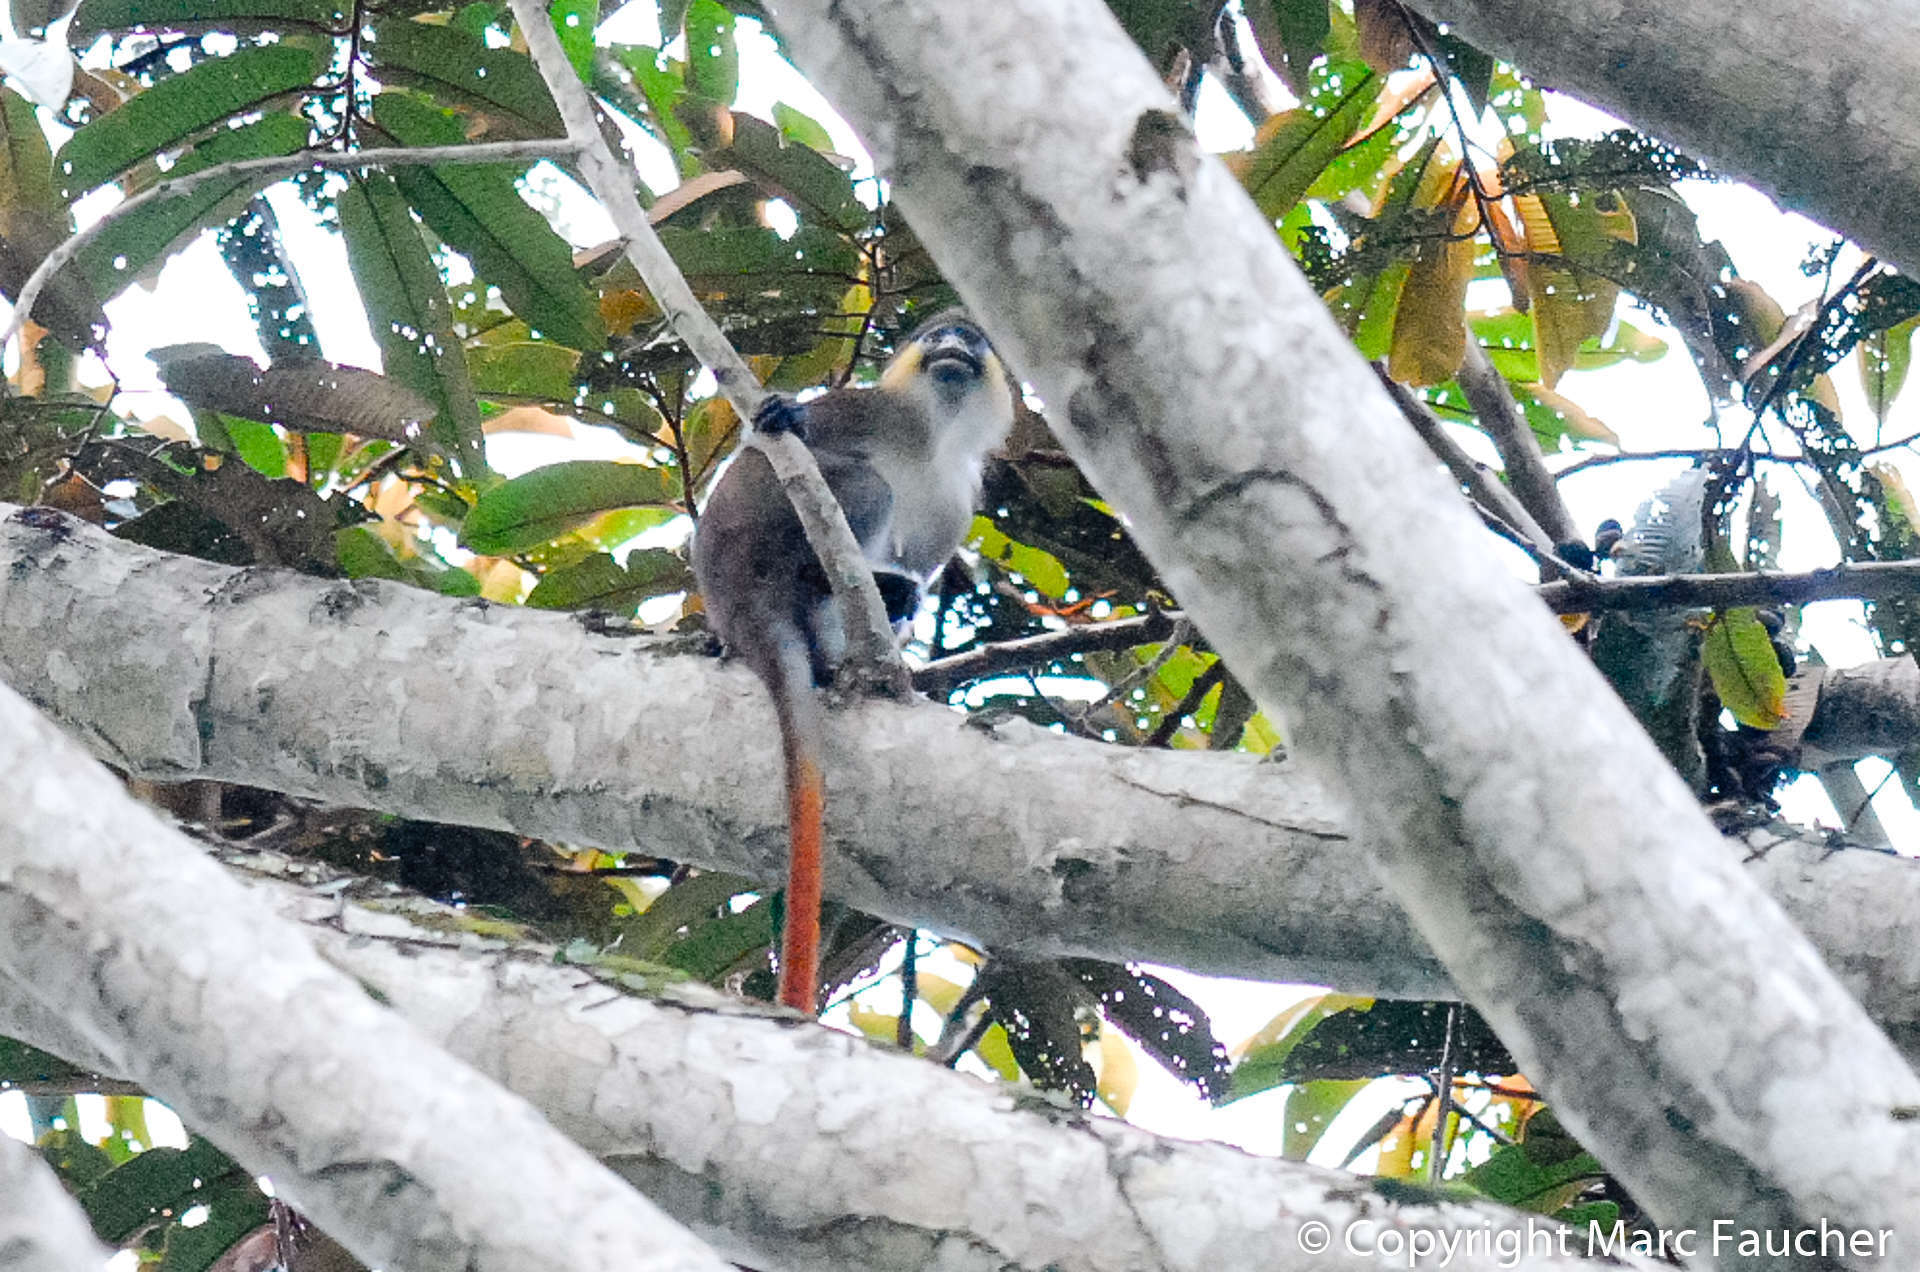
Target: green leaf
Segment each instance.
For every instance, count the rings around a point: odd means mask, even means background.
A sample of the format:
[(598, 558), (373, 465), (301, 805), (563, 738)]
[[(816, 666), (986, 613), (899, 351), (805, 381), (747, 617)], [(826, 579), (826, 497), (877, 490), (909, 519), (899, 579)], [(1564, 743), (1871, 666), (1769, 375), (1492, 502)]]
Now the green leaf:
[(669, 44), (682, 33), (690, 0), (658, 0), (659, 26), (662, 41)]
[(1304, 73), (1318, 55), (1324, 51), (1331, 26), (1329, 0), (1270, 0), (1287, 62), (1297, 74)]
[(259, 109), (274, 98), (310, 86), (324, 64), (323, 50), (302, 41), (287, 40), (273, 45), (247, 48), (226, 57), (205, 61), (156, 85), (79, 129), (60, 150), (58, 160), (63, 196), (70, 200), (157, 153), (173, 147), (233, 114)]
[(1071, 579), (1059, 559), (1042, 549), (1014, 541), (983, 517), (975, 517), (969, 545), (983, 556), (1018, 574), (1041, 593), (1053, 599), (1063, 598), (1072, 587)]
[(864, 231), (874, 219), (874, 213), (858, 201), (850, 174), (815, 150), (788, 140), (773, 126), (748, 114), (735, 112), (733, 144), (708, 156), (710, 165), (717, 170), (731, 167), (739, 169), (763, 188), (789, 202), (803, 219), (810, 219), (829, 228), (850, 234)]
[(233, 1163), (209, 1142), (194, 1138), (186, 1149), (153, 1148), (114, 1168), (78, 1193), (76, 1197), (99, 1238), (116, 1246), (130, 1238), (159, 1212), (184, 1210), (194, 1202), (197, 1182), (217, 1179), (236, 1170)]
[(685, 17), (687, 57), (686, 86), (691, 93), (730, 105), (739, 91), (739, 56), (734, 40), (734, 14), (717, 0), (694, 0)]
[(1489, 101), (1495, 64), (1493, 56), (1470, 45), (1451, 32), (1442, 32), (1437, 37), (1437, 47), (1450, 72), (1467, 94), (1476, 117), (1485, 113)]
[(1722, 611), (1710, 621), (1702, 646), (1702, 659), (1722, 704), (1738, 722), (1753, 729), (1773, 730), (1785, 722), (1786, 679), (1768, 633), (1751, 606)]
[(354, 176), (336, 201), (351, 268), (368, 315), (369, 324), (382, 349), (385, 374), (423, 394), (437, 410), (429, 436), (443, 454), (454, 458), (465, 475), (476, 478), (487, 471), (479, 414), (460, 341), (452, 332), (450, 307), (444, 286), (402, 194), (387, 175)]
[(595, 33), (599, 18), (599, 0), (553, 0), (548, 12), (556, 34), (576, 73), (584, 83), (591, 83), (595, 50)]
[(1373, 1000), (1365, 997), (1328, 993), (1296, 1003), (1275, 1017), (1245, 1044), (1242, 1058), (1231, 1073), (1227, 1095), (1216, 1102), (1223, 1104), (1268, 1090), (1289, 1080), (1290, 1072), (1286, 1066), (1287, 1057), (1319, 1024), (1336, 1013), (1369, 1006)]
[(286, 477), (287, 459), (286, 446), (272, 426), (253, 420), (229, 416), (222, 421), (238, 457), (254, 470), (271, 479), (280, 479)]
[[(393, 178), (430, 228), (450, 246), (466, 255), (481, 278), (497, 286), (512, 311), (537, 331), (573, 349), (599, 349), (607, 339), (596, 298), (573, 268), (571, 248), (519, 194), (515, 183), (523, 165), (396, 167)], [(459, 118), (402, 93), (390, 92), (376, 96), (373, 106), (376, 125), (405, 146), (459, 145), (465, 139)]]
[(15, 238), (21, 221), (65, 227), (67, 213), (53, 185), (51, 153), (32, 104), (10, 90), (0, 90), (0, 236)]
[(388, 579), (453, 597), (479, 596), (481, 592), (480, 581), (467, 570), (448, 566), (431, 556), (400, 557), (382, 536), (369, 526), (352, 526), (338, 532), (335, 538), (336, 562), (346, 577)]
[(351, 7), (328, 0), (83, 0), (69, 33), (76, 51), (91, 42), (89, 37), (105, 31), (212, 25), (247, 20), (269, 26), (294, 24), (332, 32), (344, 26), (351, 14)]
[(858, 254), (840, 233), (815, 225), (802, 225), (787, 239), (765, 226), (741, 226), (694, 230), (669, 226), (659, 230), (660, 239), (697, 292), (725, 293), (737, 303), (760, 309), (770, 300), (836, 307), (860, 264)]
[[(611, 50), (616, 61), (632, 75), (646, 104), (644, 120), (677, 155), (682, 155), (692, 144), (691, 133), (677, 115), (676, 108), (686, 96), (683, 64), (664, 57), (660, 50), (648, 46), (617, 45)], [(607, 86), (596, 83), (596, 87), (605, 95)]]
[(557, 402), (573, 402), (576, 396), (574, 372), (582, 356), (576, 351), (551, 342), (522, 340), (478, 345), (469, 349), (468, 360), (475, 391), (484, 397), (532, 398)]
[(190, 1227), (177, 1221), (167, 1229), (164, 1250), (156, 1272), (203, 1272), (242, 1237), (270, 1220), (270, 1202), (251, 1178), (241, 1174), (233, 1174), (204, 1186), (193, 1195), (190, 1205), (207, 1207), (204, 1220)]
[(1262, 212), (1275, 220), (1286, 214), (1308, 191), (1367, 118), (1383, 81), (1362, 63), (1340, 63), (1316, 77), (1315, 88), (1305, 105), (1275, 117), (1262, 127), (1255, 149), (1237, 161), (1241, 182)]
[(1555, 1136), (1539, 1144), (1530, 1139), (1496, 1149), (1487, 1161), (1471, 1169), (1458, 1181), (1503, 1204), (1543, 1213), (1557, 1212), (1579, 1188), (1605, 1174), (1598, 1160), (1582, 1150), (1566, 1153), (1562, 1146), (1570, 1142)]
[(686, 590), (692, 580), (685, 562), (677, 555), (661, 548), (631, 551), (624, 566), (607, 553), (596, 553), (576, 564), (547, 573), (526, 598), (528, 607), (548, 609), (595, 609), (630, 613), (645, 600)]
[(673, 503), (679, 494), (674, 476), (665, 469), (606, 461), (565, 461), (537, 469), (495, 487), (480, 498), (462, 525), (461, 541), (474, 552), (490, 555), (513, 553), (545, 543), (610, 509)]
[(474, 108), (510, 135), (531, 137), (560, 136), (565, 132), (556, 108), (531, 58), (510, 49), (489, 49), (482, 40), (457, 27), (426, 24), (392, 17), (374, 21), (371, 54), (384, 82), (404, 82), (421, 87), (446, 103)]
[[(181, 195), (162, 199), (110, 224), (78, 255), (78, 266), (103, 294), (115, 294), (205, 226), (227, 220), (252, 194), (259, 183), (250, 177), (229, 181), (213, 180)], [(269, 155), (291, 154), (307, 144), (311, 132), (306, 120), (290, 114), (274, 114), (242, 127), (217, 133), (193, 148), (170, 170), (170, 175), (182, 175), (217, 164)]]
[(825, 153), (833, 151), (834, 143), (826, 128), (810, 116), (783, 102), (775, 102), (772, 109), (775, 124), (785, 138), (814, 150)]
[[(1506, 379), (1518, 383), (1539, 381), (1539, 360), (1532, 343), (1534, 332), (1531, 316), (1509, 309), (1497, 313), (1472, 315), (1471, 326), (1489, 359)], [(1611, 340), (1603, 344), (1597, 337), (1583, 342), (1575, 354), (1571, 368), (1579, 370), (1604, 369), (1628, 360), (1644, 363), (1655, 362), (1667, 353), (1667, 343), (1623, 320), (1616, 323)]]
[(1919, 315), (1867, 336), (1862, 342), (1861, 361), (1862, 380), (1870, 406), (1878, 420), (1884, 423), (1893, 402), (1903, 387), (1911, 364), (1913, 332), (1920, 323)]
[(699, 979), (711, 980), (724, 974), (747, 956), (770, 945), (775, 938), (774, 903), (770, 897), (762, 897), (740, 912), (723, 914), (690, 926), (686, 936), (669, 947), (662, 956), (662, 961)]
[(1333, 1121), (1358, 1092), (1371, 1085), (1373, 1079), (1325, 1079), (1299, 1083), (1288, 1093), (1281, 1121), (1284, 1129), (1281, 1156), (1292, 1161), (1303, 1161), (1319, 1141)]

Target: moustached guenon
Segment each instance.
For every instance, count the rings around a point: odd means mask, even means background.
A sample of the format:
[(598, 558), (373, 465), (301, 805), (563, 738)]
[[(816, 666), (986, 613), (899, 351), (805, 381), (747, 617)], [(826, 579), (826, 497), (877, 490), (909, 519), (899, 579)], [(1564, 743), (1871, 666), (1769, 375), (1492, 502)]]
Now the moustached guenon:
[[(755, 413), (756, 430), (794, 433), (808, 446), (870, 564), (891, 618), (899, 624), (914, 615), (922, 589), (960, 547), (972, 521), (985, 456), (1006, 437), (1012, 423), (1015, 388), (981, 328), (950, 310), (921, 325), (898, 349), (873, 387), (835, 390), (803, 402), (770, 396)], [(692, 548), (693, 568), (711, 628), (765, 683), (777, 711), (785, 767), (791, 851), (778, 993), (781, 1003), (812, 1014), (817, 992), (824, 797), (820, 706), (814, 688), (827, 683), (846, 650), (841, 600), (829, 590), (826, 575), (766, 457), (745, 447), (722, 475), (701, 513)]]

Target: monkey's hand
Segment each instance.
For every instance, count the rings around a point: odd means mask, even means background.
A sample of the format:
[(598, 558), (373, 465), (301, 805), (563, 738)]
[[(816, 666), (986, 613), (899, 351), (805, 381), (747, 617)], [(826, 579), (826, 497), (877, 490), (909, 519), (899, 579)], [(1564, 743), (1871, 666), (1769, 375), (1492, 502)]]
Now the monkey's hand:
[(757, 406), (752, 422), (755, 430), (768, 435), (793, 434), (803, 443), (809, 442), (806, 407), (792, 398), (782, 395), (770, 394)]

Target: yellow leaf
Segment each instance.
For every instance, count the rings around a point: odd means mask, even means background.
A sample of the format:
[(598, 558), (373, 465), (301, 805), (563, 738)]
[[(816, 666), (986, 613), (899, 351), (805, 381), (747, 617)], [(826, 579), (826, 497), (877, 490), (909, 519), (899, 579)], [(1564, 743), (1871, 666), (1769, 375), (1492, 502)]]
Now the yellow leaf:
[(1394, 1127), (1379, 1143), (1379, 1155), (1374, 1174), (1382, 1177), (1404, 1179), (1413, 1175), (1413, 1155), (1424, 1146), (1418, 1135), (1415, 1120), (1410, 1116), (1403, 1116)]
[(1473, 276), (1476, 245), (1472, 236), (1479, 225), (1479, 212), (1463, 182), (1456, 182), (1448, 200), (1435, 206), (1455, 208), (1454, 216), (1447, 221), (1448, 237), (1427, 241), (1419, 247), (1400, 295), (1389, 356), (1389, 373), (1393, 379), (1409, 385), (1432, 386), (1452, 379), (1461, 365), (1468, 335), (1464, 307), (1467, 287)]
[(898, 1015), (868, 1008), (856, 1000), (849, 1004), (849, 1022), (873, 1042), (894, 1046), (897, 1040)]
[(1015, 1059), (1004, 1027), (997, 1023), (988, 1028), (974, 1048), (975, 1053), (1002, 1079), (1010, 1082), (1019, 1080), (1020, 1074), (1018, 1063)]
[(1098, 1070), (1097, 1095), (1117, 1116), (1125, 1117), (1138, 1084), (1139, 1066), (1132, 1051), (1118, 1030), (1103, 1027), (1098, 1042)]
[(950, 1014), (964, 992), (960, 985), (946, 978), (922, 971), (918, 973), (916, 980), (918, 997), (943, 1016)]

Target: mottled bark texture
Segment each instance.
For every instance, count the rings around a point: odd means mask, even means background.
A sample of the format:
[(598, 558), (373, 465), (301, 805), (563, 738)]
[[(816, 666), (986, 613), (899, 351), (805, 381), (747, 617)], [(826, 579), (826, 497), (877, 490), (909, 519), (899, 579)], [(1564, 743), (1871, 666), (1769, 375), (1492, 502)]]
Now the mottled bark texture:
[(33, 1149), (0, 1133), (0, 1268), (8, 1272), (100, 1272), (109, 1254), (93, 1234), (84, 1213)]
[[(0, 673), (121, 769), (163, 781), (213, 777), (416, 818), (475, 825), (618, 851), (639, 849), (749, 877), (778, 879), (785, 849), (770, 714), (751, 675), (705, 656), (698, 642), (607, 638), (553, 614), (457, 601), (388, 583), (329, 584), (286, 571), (234, 570), (127, 544), (54, 514), (0, 515)], [(940, 708), (874, 702), (834, 713), (833, 895), (878, 915), (1010, 952), (1143, 959), (1225, 976), (1323, 984), (1354, 993), (1441, 999), (1456, 991), (1374, 873), (1343, 803), (1296, 763), (1110, 747), (1012, 725), (989, 733)], [(1920, 867), (1905, 859), (1847, 849), (1784, 828), (1725, 845), (1786, 909), (1907, 1054), (1920, 1056)]]
[(1664, 1224), (1705, 1229), (1715, 1220), (1774, 1230), (1826, 1220), (1920, 1237), (1920, 1181), (1906, 1165), (1920, 1146), (1920, 1082), (1784, 915), (1732, 861), (1699, 806), (1586, 659), (1490, 553), (1479, 529), (1230, 174), (1200, 150), (1157, 78), (1099, 0), (1007, 0), (985, 7), (927, 0), (782, 0), (777, 24), (802, 68), (859, 130), (924, 244), (1048, 407), (1055, 430), (1237, 676), (1268, 709), (1286, 708), (1302, 755), (1347, 786), (1395, 897), (1574, 1131)]
[(273, 1177), (277, 1190), (372, 1266), (422, 1272), (454, 1268), (557, 1272), (616, 1267), (676, 1272), (724, 1272), (729, 1265), (544, 1121), (533, 1108), (445, 1054), (345, 974), (323, 962), (296, 928), (271, 914), (236, 880), (148, 809), (12, 690), (0, 686), (0, 937), (0, 983), (79, 1036), (94, 1060), (138, 1082), (251, 1171)]
[[(1489, 1205), (1431, 1204), (1374, 1193), (1345, 1173), (1151, 1135), (1117, 1120), (1074, 1111), (692, 985), (637, 996), (600, 981), (587, 969), (556, 962), (552, 947), (506, 945), (463, 933), (463, 915), (369, 885), (343, 893), (329, 870), (264, 854), (233, 853), (240, 868), (256, 876), (255, 903), (303, 927), (325, 958), (378, 994), (437, 1044), (533, 1103), (554, 1123), (734, 1260), (770, 1272), (836, 1272), (845, 1268), (938, 1269), (942, 1272), (1174, 1272), (1187, 1269), (1303, 1272), (1328, 1266), (1311, 1248), (1312, 1225), (1384, 1245), (1415, 1231), (1482, 1244), (1446, 1264), (1478, 1272), (1507, 1267), (1487, 1243), (1492, 1232), (1549, 1234), (1542, 1219)], [(23, 1029), (53, 1050), (69, 1043), (58, 1028), (34, 1035), (0, 980), (0, 1034)], [(1591, 1267), (1557, 1255), (1523, 1261), (1527, 1269)]]

